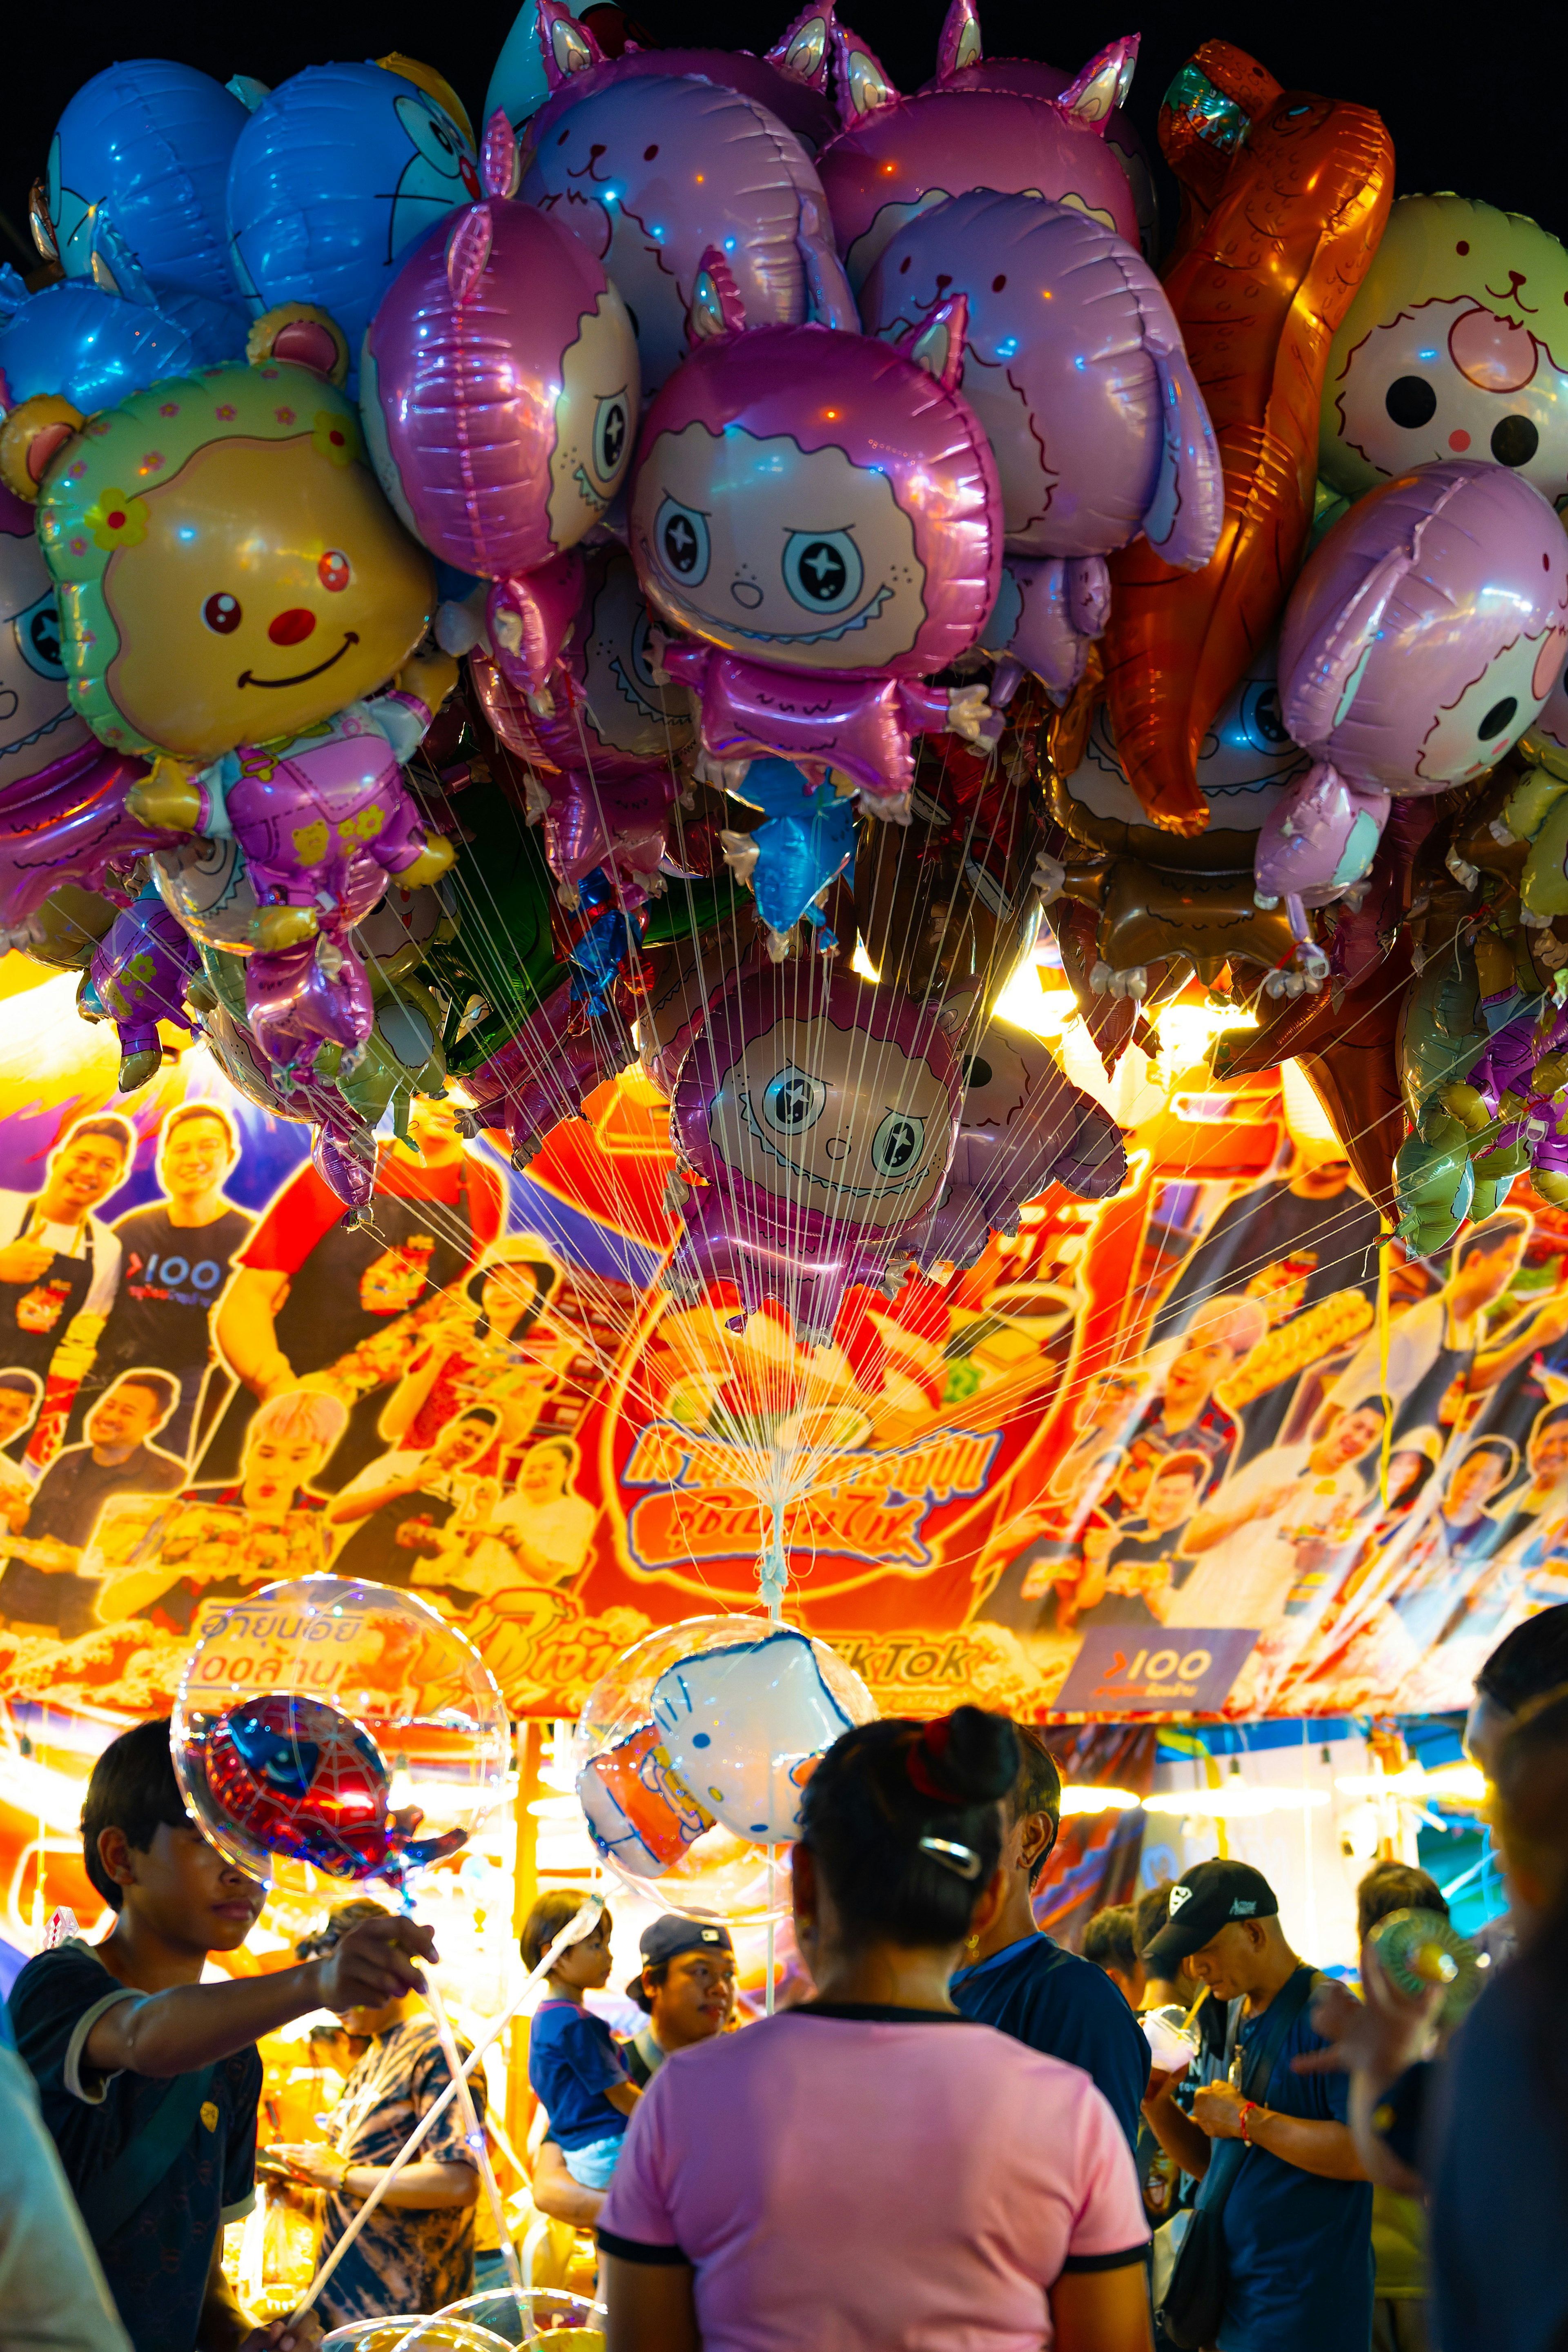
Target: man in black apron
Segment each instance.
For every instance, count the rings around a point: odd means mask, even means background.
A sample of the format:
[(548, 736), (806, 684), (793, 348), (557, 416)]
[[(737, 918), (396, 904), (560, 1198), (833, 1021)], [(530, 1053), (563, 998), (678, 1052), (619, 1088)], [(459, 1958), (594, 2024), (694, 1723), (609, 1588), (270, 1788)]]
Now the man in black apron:
[(116, 1297), (122, 1257), (121, 1244), (94, 1212), (128, 1175), (135, 1150), (135, 1133), (126, 1118), (107, 1112), (78, 1121), (49, 1158), (45, 1184), (37, 1195), (0, 1190), (0, 1365), (33, 1372), (46, 1385), (52, 1358), (79, 1312), (108, 1316)]
[[(460, 1280), (505, 1223), (502, 1181), (489, 1164), (466, 1153), (454, 1130), (449, 1106), (416, 1097), (409, 1116), (412, 1150), (390, 1139), (383, 1145), (368, 1224), (347, 1231), (342, 1204), (309, 1162), (286, 1183), (241, 1255), (239, 1268), (216, 1318), (218, 1347), (239, 1383), (199, 1458), (201, 1479), (226, 1481), (237, 1475), (244, 1433), (258, 1401), (296, 1388), (303, 1378), (327, 1370), (399, 1316)], [(332, 1494), (386, 1449), (376, 1429), (386, 1394), (378, 1387), (354, 1403), (347, 1429), (316, 1483)]]

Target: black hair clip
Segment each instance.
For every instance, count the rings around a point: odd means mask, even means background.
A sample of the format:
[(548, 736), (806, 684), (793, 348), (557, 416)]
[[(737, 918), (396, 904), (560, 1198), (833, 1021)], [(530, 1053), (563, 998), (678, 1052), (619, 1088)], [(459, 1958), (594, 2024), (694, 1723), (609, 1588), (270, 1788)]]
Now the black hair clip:
[(982, 1866), (980, 1856), (967, 1845), (938, 1837), (925, 1836), (919, 1841), (920, 1849), (941, 1865), (966, 1881), (973, 1881), (978, 1876)]

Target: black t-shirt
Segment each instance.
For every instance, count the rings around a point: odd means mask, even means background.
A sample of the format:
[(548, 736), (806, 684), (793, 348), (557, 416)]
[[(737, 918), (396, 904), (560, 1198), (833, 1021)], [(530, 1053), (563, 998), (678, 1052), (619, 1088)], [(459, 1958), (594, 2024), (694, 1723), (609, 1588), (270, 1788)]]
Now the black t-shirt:
[(229, 1209), (210, 1223), (195, 1227), (173, 1225), (166, 1202), (129, 1212), (112, 1228), (124, 1251), (119, 1287), (96, 1351), (94, 1380), (100, 1385), (121, 1370), (153, 1366), (178, 1374), (202, 1369), (211, 1355), (210, 1314), (231, 1277), (233, 1261), (253, 1230), (255, 1219), (242, 1210)]
[[(241, 2218), (253, 2202), (257, 2108), (263, 2078), (259, 2055), (252, 2046), (215, 2065), (207, 2097), (192, 2124), (189, 2141), (140, 2206), (96, 2252), (136, 2352), (194, 2352), (215, 2247), (224, 2222)], [(8, 2006), (18, 2050), (37, 2081), (42, 2111), (74, 2191), (81, 2192), (106, 2172), (160, 2106), (171, 2084), (128, 2073), (104, 2078), (81, 2070), (81, 2053), (92, 2023), (127, 1991), (83, 1941), (72, 1940), (27, 1962), (13, 1987)]]
[[(95, 1461), (91, 1444), (66, 1448), (46, 1470), (37, 1488), (25, 1533), (26, 1539), (47, 1537), (78, 1549), (89, 1539), (104, 1503), (117, 1494), (163, 1494), (176, 1491), (185, 1475), (184, 1465), (157, 1448), (140, 1444), (121, 1462), (101, 1465)], [(71, 1641), (94, 1627), (94, 1604), (100, 1585), (90, 1577), (50, 1571), (12, 1557), (0, 1570), (0, 1622), (54, 1626), (62, 1641)]]

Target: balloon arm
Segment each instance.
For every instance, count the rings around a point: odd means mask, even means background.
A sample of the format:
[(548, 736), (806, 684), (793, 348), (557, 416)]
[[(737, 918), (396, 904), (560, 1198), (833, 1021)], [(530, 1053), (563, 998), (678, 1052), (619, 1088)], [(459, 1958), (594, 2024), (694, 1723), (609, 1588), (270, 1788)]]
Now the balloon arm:
[(515, 1997), (462, 2064), (455, 2069), (451, 2080), (418, 2123), (304, 2292), (290, 2318), (297, 2321), (309, 2312), (390, 2188), (410, 2162), (442, 2114), (458, 2095), (458, 2084), (471, 2074), (505, 2031), (537, 1982), (547, 1976), (562, 1951), (592, 1932), (605, 1908), (602, 1896), (589, 1895), (525, 1979)]

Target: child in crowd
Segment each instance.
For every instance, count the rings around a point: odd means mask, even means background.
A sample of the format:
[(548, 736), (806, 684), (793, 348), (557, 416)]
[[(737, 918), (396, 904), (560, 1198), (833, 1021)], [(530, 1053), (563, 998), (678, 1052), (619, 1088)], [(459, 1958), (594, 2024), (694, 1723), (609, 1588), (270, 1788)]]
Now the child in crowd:
[[(547, 1996), (532, 2015), (529, 2042), (529, 2082), (549, 2116), (551, 2131), (573, 2179), (583, 2188), (602, 2191), (610, 2184), (629, 2118), (642, 2095), (631, 2081), (606, 2023), (587, 2011), (582, 1995), (606, 1984), (611, 1966), (612, 1914), (605, 1909), (592, 1933), (561, 1952), (546, 1979)], [(522, 1958), (530, 1969), (536, 1968), (553, 1940), (581, 1907), (581, 1897), (564, 1889), (542, 1895), (530, 1913), (520, 1937)]]
[(403, 1918), (371, 1919), (343, 1937), (327, 1957), (272, 1973), (201, 1983), (209, 1953), (238, 1950), (259, 1916), (266, 1890), (209, 1843), (186, 1811), (170, 1756), (168, 1718), (141, 1724), (110, 1742), (93, 1768), (81, 1818), (85, 1868), (95, 1889), (116, 1916), (111, 1933), (95, 1948), (74, 1937), (29, 1960), (15, 1982), (8, 2005), (17, 2049), (37, 2080), (43, 2113), (134, 2352), (307, 2352), (321, 2337), (315, 2316), (251, 2330), (221, 2271), (222, 2230), (253, 2205), (257, 2107), (263, 2074), (254, 2042), (302, 2014), (382, 2005), (417, 1987), (413, 1958), (434, 1958), (432, 1930)]

